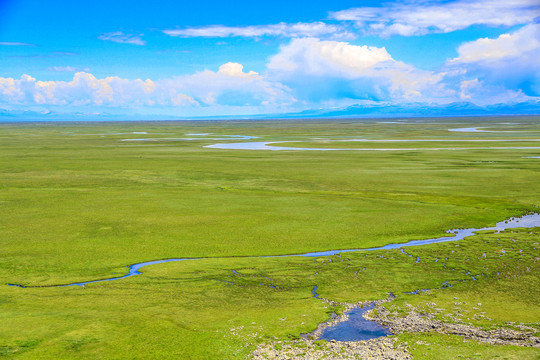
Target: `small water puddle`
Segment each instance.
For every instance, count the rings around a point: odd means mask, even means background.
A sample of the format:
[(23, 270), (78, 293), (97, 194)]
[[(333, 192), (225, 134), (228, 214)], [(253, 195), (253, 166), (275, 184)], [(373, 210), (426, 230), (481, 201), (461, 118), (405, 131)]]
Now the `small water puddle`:
[(321, 333), (319, 339), (341, 341), (358, 341), (367, 340), (379, 337), (386, 336), (391, 334), (386, 328), (373, 321), (370, 321), (363, 318), (363, 314), (373, 308), (376, 304), (372, 304), (367, 306), (359, 308), (355, 308), (346, 313), (348, 316), (348, 320), (340, 322), (335, 325), (325, 328)]

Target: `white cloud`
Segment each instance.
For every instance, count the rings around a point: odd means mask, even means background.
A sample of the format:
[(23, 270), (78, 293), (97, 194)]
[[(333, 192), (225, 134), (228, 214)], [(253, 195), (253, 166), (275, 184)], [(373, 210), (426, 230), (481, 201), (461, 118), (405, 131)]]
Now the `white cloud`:
[(523, 27), (511, 34), (502, 34), (496, 39), (482, 38), (475, 41), (464, 43), (458, 49), (459, 56), (450, 61), (454, 63), (466, 63), (484, 61), (494, 61), (506, 58), (512, 58), (521, 57), (530, 52), (534, 52), (540, 50), (540, 24), (532, 24)]
[(291, 97), (287, 88), (276, 82), (270, 82), (256, 72), (252, 71), (244, 72), (241, 64), (229, 62), (221, 66), (217, 72), (208, 70), (196, 73), (192, 75), (177, 77), (170, 79), (161, 81), (160, 85), (168, 89), (172, 89), (189, 94), (198, 102), (203, 106), (214, 105), (247, 106), (273, 105), (280, 106), (292, 103), (296, 100)]
[(377, 64), (392, 59), (384, 48), (351, 45), (345, 42), (328, 41), (324, 41), (314, 38), (305, 38), (303, 39), (295, 39), (289, 45), (282, 47), (280, 53), (274, 56), (271, 60), (268, 66), (271, 69), (275, 69), (287, 71), (300, 71), (318, 75), (322, 73), (326, 74), (330, 71), (335, 71), (353, 76), (363, 73)]
[(382, 7), (363, 7), (334, 12), (329, 15), (333, 20), (348, 21), (353, 21), (368, 34), (375, 34), (385, 37), (393, 35), (400, 35), (404, 36), (421, 35), (434, 32), (445, 33), (466, 28), (472, 25), (501, 26), (511, 26), (533, 22), (540, 14), (540, 3), (536, 0), (459, 0), (444, 3), (429, 1), (417, 1), (384, 3)]
[(117, 31), (115, 32), (106, 33), (99, 35), (98, 39), (106, 41), (110, 41), (118, 43), (122, 43), (138, 45), (145, 45), (146, 41), (142, 40), (141, 35), (125, 34), (121, 31)]
[(29, 105), (35, 104), (83, 106), (90, 105), (122, 106), (133, 105), (137, 106), (146, 104), (155, 88), (154, 83), (150, 80), (143, 81), (139, 79), (134, 80), (122, 79), (118, 77), (108, 77), (100, 80), (90, 73), (82, 72), (76, 72), (71, 81), (41, 81), (24, 74), (21, 79), (5, 78), (0, 78), (0, 102), (12, 104)]
[(461, 81), (460, 86), (460, 99), (463, 100), (469, 100), (472, 98), (471, 93), (472, 92), (477, 89), (481, 87), (481, 85), (477, 78), (470, 80), (465, 80)]
[(0, 77), (0, 103), (24, 105), (91, 106), (124, 107), (203, 107), (216, 105), (225, 106), (260, 106), (272, 104), (280, 106), (294, 101), (282, 85), (268, 82), (260, 75), (254, 71), (244, 72), (241, 63), (226, 63), (216, 72), (208, 70), (190, 75), (159, 80), (124, 79), (116, 76), (99, 79), (87, 72), (76, 72), (71, 81), (41, 81), (24, 74), (20, 79), (6, 78)]
[[(481, 106), (500, 104), (514, 104), (529, 101), (536, 98), (533, 96), (529, 96), (519, 89), (514, 89), (506, 87), (503, 83), (498, 84), (487, 80), (480, 80), (477, 78), (473, 78), (459, 81), (458, 77), (458, 81), (455, 85), (460, 100), (471, 102)], [(452, 86), (452, 79), (446, 79), (448, 86)]]
[(0, 46), (36, 46), (33, 44), (18, 42), (0, 42)]
[(352, 45), (344, 42), (330, 41), (323, 41), (313, 38), (293, 39), (289, 44), (281, 48), (280, 53), (270, 59), (268, 77), (281, 82), (294, 90), (296, 96), (307, 101), (317, 101), (335, 99), (345, 99), (409, 101), (415, 101), (425, 98), (428, 89), (433, 90), (433, 86), (437, 86), (441, 76), (428, 71), (420, 70), (393, 59), (384, 48)]
[[(59, 108), (76, 109), (82, 112), (97, 108), (115, 111), (142, 111), (175, 114), (222, 114), (273, 113), (304, 110), (308, 108), (337, 107), (363, 103), (395, 104), (414, 103), (449, 103), (455, 101), (468, 101), (481, 105), (526, 101), (540, 96), (540, 55), (539, 24), (532, 24), (494, 39), (482, 39), (462, 44), (458, 50), (459, 57), (449, 60), (440, 71), (425, 71), (394, 59), (384, 47), (353, 45), (347, 42), (323, 40), (315, 38), (294, 38), (269, 60), (266, 71), (261, 73), (245, 70), (242, 64), (231, 62), (225, 63), (216, 70), (206, 70), (187, 75), (157, 80), (125, 79), (116, 76), (99, 78), (86, 71), (76, 71), (71, 81), (42, 81), (25, 74), (19, 79), (0, 77), (0, 105), (23, 108), (36, 107), (50, 109)], [(52, 67), (52, 71), (75, 71), (74, 67)]]
[(528, 96), (540, 96), (540, 24), (529, 24), (512, 33), (504, 34), (495, 39), (484, 38), (462, 44), (458, 49), (458, 57), (448, 61), (445, 68), (448, 74), (447, 82), (453, 78), (461, 80), (471, 80), (478, 79), (482, 84), (482, 89), (492, 88), (492, 93), (498, 92), (505, 93), (506, 89), (522, 93)]
[(170, 36), (185, 37), (216, 37), (220, 38), (231, 37), (257, 37), (268, 36), (291, 37), (328, 37), (346, 39), (354, 38), (355, 36), (340, 25), (332, 25), (321, 22), (314, 22), (310, 23), (291, 23), (293, 24), (284, 23), (265, 25), (257, 25), (240, 27), (236, 26), (228, 26), (216, 25), (197, 27), (182, 29), (173, 29), (163, 30), (164, 33)]
[(258, 73), (253, 71), (249, 71), (248, 73), (244, 73), (243, 70), (243, 65), (236, 63), (229, 62), (225, 64), (224, 64), (219, 67), (219, 69), (218, 73), (228, 76), (235, 77), (249, 78), (252, 77), (255, 79), (260, 79), (262, 78), (258, 76)]

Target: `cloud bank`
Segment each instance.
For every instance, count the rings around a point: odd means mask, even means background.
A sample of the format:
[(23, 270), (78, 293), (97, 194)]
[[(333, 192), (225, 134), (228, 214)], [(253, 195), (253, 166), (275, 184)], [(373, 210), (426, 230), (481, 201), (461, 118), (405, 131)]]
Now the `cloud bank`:
[(124, 107), (128, 106), (143, 107), (147, 106), (184, 107), (204, 107), (216, 105), (233, 106), (255, 106), (275, 104), (284, 104), (293, 101), (282, 85), (270, 83), (254, 71), (244, 72), (242, 64), (226, 63), (216, 72), (208, 70), (190, 75), (154, 81), (137, 79), (133, 80), (125, 79), (116, 76), (99, 79), (87, 72), (76, 72), (71, 81), (40, 81), (28, 75), (23, 75), (20, 79), (0, 78), (0, 103), (27, 105), (55, 105)]
[(386, 37), (394, 35), (411, 36), (433, 33), (446, 33), (467, 28), (473, 25), (481, 25), (498, 27), (503, 26), (511, 26), (531, 23), (540, 15), (540, 3), (536, 0), (461, 0), (442, 3), (428, 0), (429, 1), (410, 1), (387, 3), (380, 7), (362, 7), (339, 11), (330, 13), (330, 18), (334, 20), (354, 22), (364, 33)]
[[(115, 76), (99, 78), (86, 71), (76, 71), (71, 81), (43, 81), (27, 75), (18, 78), (0, 77), (0, 106), (41, 106), (45, 109), (52, 106), (61, 106), (71, 109), (87, 109), (93, 106), (128, 109), (165, 109), (219, 115), (229, 112), (260, 113), (301, 111), (307, 109), (347, 106), (357, 104), (446, 104), (458, 101), (466, 101), (477, 105), (510, 104), (540, 99), (540, 24), (530, 24), (495, 38), (484, 38), (462, 44), (457, 50), (458, 56), (448, 60), (439, 70), (426, 71), (397, 60), (383, 47), (357, 45), (344, 41), (325, 40), (309, 37), (292, 39), (270, 58), (264, 72), (246, 71), (241, 63), (231, 62), (223, 64), (216, 71), (206, 70), (186, 75), (157, 80), (145, 79), (126, 79)], [(74, 71), (72, 67), (51, 67), (52, 71)]]

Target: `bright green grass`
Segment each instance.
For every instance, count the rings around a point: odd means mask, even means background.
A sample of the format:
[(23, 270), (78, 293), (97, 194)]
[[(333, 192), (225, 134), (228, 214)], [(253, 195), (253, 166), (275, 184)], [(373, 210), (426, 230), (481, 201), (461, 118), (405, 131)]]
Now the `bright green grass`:
[[(409, 133), (444, 134), (453, 138), (470, 134), (450, 133), (445, 129), (464, 125), (460, 123), (395, 125), (347, 121), (306, 123), (302, 122), (198, 124), (168, 124), (140, 123), (134, 124), (32, 125), (2, 126), (0, 147), (2, 226), (1, 250), (7, 263), (0, 268), (0, 276), (12, 282), (41, 285), (102, 277), (121, 272), (126, 264), (168, 257), (185, 257), (284, 254), (330, 249), (367, 247), (440, 235), (449, 228), (487, 225), (532, 208), (538, 201), (537, 183), (538, 160), (520, 158), (535, 152), (511, 150), (458, 152), (356, 153), (230, 151), (201, 148), (212, 141), (177, 141), (164, 144), (123, 142), (118, 140), (130, 137), (183, 137), (192, 132), (257, 135), (266, 138), (287, 136), (312, 137), (316, 135), (373, 133), (379, 131), (386, 136), (404, 137)], [(126, 133), (145, 130), (148, 135), (80, 135)]]
[[(9, 287), (1, 288), (2, 312), (0, 335), (3, 353), (18, 354), (21, 359), (50, 358), (127, 358), (154, 359), (175, 357), (230, 359), (246, 357), (259, 342), (291, 338), (312, 330), (334, 310), (323, 302), (312, 298), (311, 290), (315, 284), (322, 297), (343, 301), (360, 301), (384, 298), (391, 291), (398, 297), (387, 305), (393, 310), (404, 313), (412, 306), (430, 311), (440, 308), (439, 316), (448, 321), (446, 315), (466, 314), (464, 320), (483, 327), (506, 326), (506, 321), (517, 321), (540, 329), (539, 280), (530, 275), (539, 273), (536, 259), (540, 254), (533, 242), (539, 240), (540, 233), (527, 230), (512, 233), (488, 234), (456, 242), (416, 248), (412, 258), (396, 250), (346, 254), (319, 259), (301, 258), (213, 259), (172, 263), (144, 268), (144, 275), (109, 283), (92, 284), (85, 287), (24, 289)], [(448, 337), (432, 335), (429, 342), (437, 345), (425, 357), (420, 352), (416, 358), (429, 359), (438, 354), (438, 347), (450, 341), (458, 353), (482, 353), (535, 354), (533, 349), (479, 345), (452, 340)], [(402, 293), (422, 288), (438, 288), (443, 281), (450, 281), (454, 287), (413, 296)], [(513, 244), (516, 237), (524, 240), (524, 256)], [(467, 271), (486, 273), (477, 281), (471, 281)], [(424, 339), (424, 335), (405, 335), (399, 339)], [(508, 251), (502, 258), (498, 252), (499, 243)], [(443, 267), (453, 262), (461, 264), (459, 268)], [(479, 244), (489, 256), (479, 256)], [(483, 314), (483, 318), (474, 320), (473, 313)], [(415, 256), (421, 256), (421, 263), (415, 263)], [(436, 257), (450, 260), (435, 262)]]
[(540, 356), (538, 349), (509, 346), (492, 346), (463, 339), (462, 337), (450, 335), (428, 334), (415, 334), (411, 335), (403, 335), (399, 338), (410, 345), (409, 350), (412, 354), (414, 359), (453, 360), (463, 360), (467, 359), (478, 360), (538, 360)]
[(540, 265), (538, 261), (540, 253), (540, 232), (538, 227), (534, 230), (513, 230), (498, 234), (488, 233), (469, 238), (463, 241), (431, 245), (407, 249), (407, 253), (414, 257), (419, 256), (424, 266), (439, 268), (443, 267), (445, 272), (464, 274), (468, 272), (478, 280), (472, 282), (470, 276), (465, 277), (466, 281), (459, 281), (459, 277), (447, 279), (453, 287), (440, 291), (423, 292), (416, 295), (406, 295), (387, 305), (391, 309), (405, 311), (410, 305), (424, 312), (434, 314), (440, 321), (454, 321), (452, 318), (482, 327), (503, 326), (510, 322), (535, 324), (540, 331), (540, 300)]
[[(4, 124), (0, 126), (0, 282), (33, 285), (57, 284), (125, 274), (127, 264), (169, 257), (221, 257), (284, 254), (331, 249), (369, 247), (443, 235), (448, 228), (489, 226), (504, 218), (537, 209), (540, 204), (538, 185), (540, 160), (521, 157), (540, 155), (540, 150), (506, 150), (379, 152), (234, 151), (201, 148), (216, 141), (202, 139), (197, 141), (123, 142), (125, 138), (180, 138), (189, 133), (234, 134), (261, 136), (260, 140), (305, 140), (317, 137), (408, 138), (495, 139), (516, 138), (516, 133), (451, 133), (447, 128), (487, 126), (503, 130), (525, 129), (531, 139), (539, 134), (538, 118), (454, 119), (396, 125), (354, 120), (320, 121), (67, 124)], [(383, 298), (388, 294), (439, 286), (442, 281), (468, 278), (463, 271), (473, 264), (461, 264), (456, 271), (442, 268), (440, 263), (417, 263), (397, 251), (375, 255), (351, 254), (333, 260), (289, 258), (263, 259), (232, 258), (164, 264), (145, 268), (142, 276), (79, 288), (49, 288), (27, 289), (0, 286), (0, 356), (23, 358), (95, 358), (114, 359), (137, 358), (229, 359), (246, 357), (258, 342), (290, 337), (312, 330), (332, 310), (310, 296), (314, 284), (322, 296), (343, 302)], [(521, 280), (538, 278), (537, 268), (531, 275), (520, 275), (518, 284), (504, 280), (500, 284), (483, 287), (486, 298), (494, 294), (500, 303), (514, 302), (518, 309), (504, 317), (492, 315), (494, 325), (506, 321), (538, 322), (520, 310), (529, 305), (503, 296), (511, 289), (520, 289)], [(468, 281), (447, 291), (466, 292)], [(484, 244), (477, 244), (467, 251), (482, 251)], [(524, 125), (502, 125), (501, 122), (520, 122)], [(145, 131), (150, 134), (113, 134)], [(491, 146), (504, 146), (505, 142), (494, 142)], [(234, 286), (219, 280), (234, 281)]]

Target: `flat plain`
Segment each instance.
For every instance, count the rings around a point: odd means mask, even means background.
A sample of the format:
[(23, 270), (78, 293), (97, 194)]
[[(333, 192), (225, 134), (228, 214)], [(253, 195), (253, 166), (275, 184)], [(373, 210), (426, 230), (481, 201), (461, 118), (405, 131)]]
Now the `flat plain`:
[[(341, 119), (316, 120), (66, 123), (0, 123), (0, 357), (23, 359), (248, 359), (259, 344), (297, 339), (344, 307), (312, 297), (314, 285), (320, 297), (343, 304), (382, 299), (393, 293), (397, 298), (384, 306), (404, 316), (413, 309), (421, 309), (446, 322), (463, 322), (487, 329), (523, 325), (540, 331), (539, 228), (484, 233), (461, 241), (392, 250), (349, 253), (326, 257), (258, 257), (329, 250), (366, 248), (442, 236), (450, 229), (486, 227), (513, 216), (540, 212), (540, 117), (502, 117), (494, 118), (469, 118), (374, 120)], [(393, 336), (417, 359), (492, 358), (539, 359), (538, 348), (478, 343), (458, 336), (433, 333), (405, 333)], [(130, 264), (166, 258), (205, 258), (144, 267), (141, 275), (83, 286), (49, 287), (53, 285), (123, 276)], [(273, 146), (349, 149), (330, 151), (283, 150), (279, 151), (214, 149), (206, 145), (253, 141), (277, 142)], [(484, 132), (448, 130), (476, 127)], [(404, 294), (420, 289), (435, 289), (417, 294)], [(229, 135), (257, 136), (243, 140)], [(442, 289), (444, 281), (453, 286)]]

